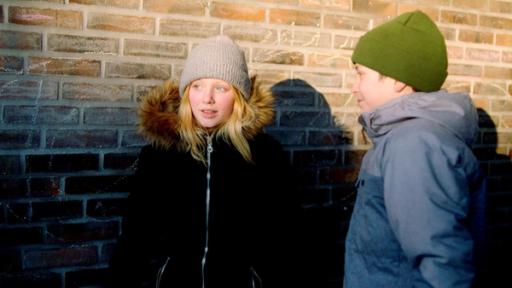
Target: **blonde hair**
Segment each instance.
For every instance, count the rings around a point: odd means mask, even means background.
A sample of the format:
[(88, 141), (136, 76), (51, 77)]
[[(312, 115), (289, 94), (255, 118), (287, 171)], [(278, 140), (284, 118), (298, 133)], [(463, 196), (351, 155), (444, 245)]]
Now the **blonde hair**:
[(256, 114), (237, 88), (231, 85), (235, 96), (233, 110), (231, 115), (228, 120), (212, 130), (208, 130), (199, 126), (195, 120), (190, 106), (189, 95), (189, 87), (187, 86), (183, 94), (178, 112), (179, 122), (178, 129), (181, 140), (177, 143), (178, 150), (190, 152), (193, 158), (206, 164), (206, 157), (207, 137), (209, 136), (215, 139), (220, 138), (233, 146), (242, 156), (248, 162), (252, 162), (252, 156), (248, 141), (247, 133), (244, 131), (244, 127), (250, 124), (256, 118)]

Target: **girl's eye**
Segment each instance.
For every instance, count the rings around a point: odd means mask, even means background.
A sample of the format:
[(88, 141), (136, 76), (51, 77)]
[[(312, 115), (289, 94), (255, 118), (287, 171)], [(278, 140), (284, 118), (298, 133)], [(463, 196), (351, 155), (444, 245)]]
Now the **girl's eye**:
[(222, 92), (223, 93), (229, 90), (227, 89), (229, 88), (227, 88), (223, 86), (218, 86), (214, 89), (218, 92)]

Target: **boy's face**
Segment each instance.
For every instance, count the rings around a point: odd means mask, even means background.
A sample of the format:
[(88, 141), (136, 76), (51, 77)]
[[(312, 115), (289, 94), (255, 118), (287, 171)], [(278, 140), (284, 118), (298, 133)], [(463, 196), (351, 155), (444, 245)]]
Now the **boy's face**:
[(352, 88), (353, 95), (357, 97), (358, 104), (363, 112), (370, 112), (372, 111), (398, 96), (395, 89), (396, 80), (382, 75), (376, 71), (359, 64), (355, 64), (355, 69), (357, 74), (357, 78)]

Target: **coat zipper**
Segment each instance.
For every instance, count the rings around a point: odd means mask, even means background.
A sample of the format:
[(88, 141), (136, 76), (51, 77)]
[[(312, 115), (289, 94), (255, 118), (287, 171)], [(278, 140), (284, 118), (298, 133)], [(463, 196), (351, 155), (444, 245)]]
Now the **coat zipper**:
[(209, 221), (210, 199), (210, 180), (211, 176), (210, 172), (211, 162), (211, 154), (213, 150), (212, 143), (212, 137), (207, 135), (207, 176), (206, 174), (207, 179), (206, 200), (206, 211), (205, 234), (205, 239), (204, 252), (201, 264), (202, 264), (202, 288), (205, 288), (205, 283), (206, 261), (208, 251), (209, 239)]
[(164, 263), (160, 268), (158, 271), (157, 275), (157, 279), (155, 287), (158, 288), (160, 287), (161, 281), (162, 276), (170, 259), (170, 257), (167, 257), (166, 261)]
[(262, 281), (259, 275), (254, 268), (255, 267), (250, 267), (250, 268), (252, 275), (251, 279), (252, 287), (253, 288), (262, 288)]

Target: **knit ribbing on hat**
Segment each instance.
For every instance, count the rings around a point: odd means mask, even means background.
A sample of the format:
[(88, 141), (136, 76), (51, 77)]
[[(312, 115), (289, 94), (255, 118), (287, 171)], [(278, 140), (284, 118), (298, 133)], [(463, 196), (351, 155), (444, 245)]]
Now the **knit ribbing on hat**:
[(229, 83), (235, 87), (241, 92), (245, 99), (249, 99), (251, 86), (250, 79), (248, 72), (248, 68), (245, 59), (245, 55), (243, 51), (235, 42), (225, 35), (218, 35), (209, 38), (194, 48), (187, 59), (183, 70), (181, 76), (179, 88), (180, 96), (183, 96), (186, 87), (193, 81), (202, 78), (214, 78), (223, 80)]
[(447, 76), (448, 61), (445, 41), (443, 36), (433, 21), (423, 12), (416, 11), (402, 14), (394, 19), (371, 30), (360, 38), (352, 55), (352, 61), (368, 67), (386, 76), (393, 78), (411, 86), (418, 91), (429, 92), (439, 90)]

